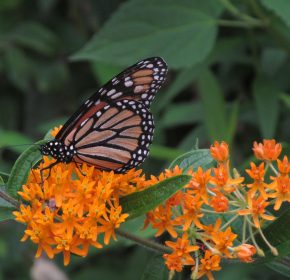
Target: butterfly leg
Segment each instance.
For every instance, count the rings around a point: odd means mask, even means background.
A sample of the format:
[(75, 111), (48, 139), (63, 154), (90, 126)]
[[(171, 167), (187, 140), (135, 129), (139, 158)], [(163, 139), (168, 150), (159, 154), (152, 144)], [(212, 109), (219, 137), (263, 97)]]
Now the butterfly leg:
[(47, 177), (44, 179), (48, 179), (50, 176), (52, 167), (58, 164), (60, 162), (58, 161), (55, 162), (44, 168), (40, 169), (41, 183), (42, 186), (44, 182), (44, 180), (43, 171), (49, 169), (49, 173)]
[(87, 174), (83, 172), (76, 161), (72, 160), (72, 161), (75, 165), (79, 172), (85, 177)]

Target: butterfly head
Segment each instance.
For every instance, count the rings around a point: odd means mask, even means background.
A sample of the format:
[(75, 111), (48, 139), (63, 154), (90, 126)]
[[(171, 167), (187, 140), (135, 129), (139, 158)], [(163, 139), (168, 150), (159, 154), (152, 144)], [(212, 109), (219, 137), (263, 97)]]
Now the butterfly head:
[(64, 162), (67, 163), (71, 162), (74, 155), (75, 155), (76, 151), (73, 145), (67, 146), (63, 143), (59, 141), (55, 140), (52, 140), (43, 145), (40, 146), (40, 151), (42, 155), (52, 156), (54, 158), (60, 162)]

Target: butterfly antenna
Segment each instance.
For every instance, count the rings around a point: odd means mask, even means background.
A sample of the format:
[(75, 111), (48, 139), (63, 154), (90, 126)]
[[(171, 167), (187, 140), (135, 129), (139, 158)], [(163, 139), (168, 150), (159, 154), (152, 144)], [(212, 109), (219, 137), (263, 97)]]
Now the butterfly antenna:
[(39, 146), (39, 144), (31, 143), (29, 144), (24, 144), (10, 145), (4, 146), (0, 147), (0, 150), (5, 149), (12, 149), (16, 147), (29, 146)]

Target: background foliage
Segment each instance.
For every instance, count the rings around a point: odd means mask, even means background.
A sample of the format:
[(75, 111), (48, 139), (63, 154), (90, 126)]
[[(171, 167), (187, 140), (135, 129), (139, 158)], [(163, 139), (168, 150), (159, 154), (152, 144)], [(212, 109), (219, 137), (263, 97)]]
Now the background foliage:
[[(143, 166), (145, 173), (157, 174), (179, 155), (194, 148), (198, 139), (199, 147), (206, 148), (215, 140), (226, 140), (232, 145), (232, 158), (240, 168), (245, 167), (251, 159), (252, 141), (267, 138), (274, 138), (283, 143), (284, 151), (289, 151), (290, 128), (290, 81), (289, 77), (290, 69), (290, 1), (286, 0), (203, 0), (132, 0), (128, 1), (82, 0), (63, 1), (57, 0), (1, 0), (0, 5), (0, 75), (1, 83), (0, 106), (0, 147), (0, 169), (9, 172), (14, 161), (25, 146), (7, 146), (34, 142), (42, 138), (51, 127), (61, 124), (91, 94), (101, 85), (124, 68), (141, 59), (152, 56), (162, 56), (168, 63), (170, 71), (166, 85), (158, 95), (152, 109), (157, 127), (150, 157)], [(154, 270), (145, 270), (151, 253), (136, 247), (120, 238), (120, 242), (100, 252), (93, 251), (88, 259), (76, 259), (65, 271), (71, 279), (138, 279), (153, 279)], [(33, 248), (28, 244), (19, 244), (23, 228), (9, 222), (1, 225), (0, 250), (0, 279), (28, 279), (33, 260)], [(281, 279), (290, 273), (281, 263), (289, 263), (289, 258), (266, 265), (229, 265), (215, 276), (219, 279)], [(130, 221), (126, 227), (133, 232), (140, 228), (141, 220)], [(157, 265), (160, 260), (157, 255), (149, 262)], [(160, 264), (156, 272), (161, 273)], [(60, 259), (59, 267), (63, 269)]]

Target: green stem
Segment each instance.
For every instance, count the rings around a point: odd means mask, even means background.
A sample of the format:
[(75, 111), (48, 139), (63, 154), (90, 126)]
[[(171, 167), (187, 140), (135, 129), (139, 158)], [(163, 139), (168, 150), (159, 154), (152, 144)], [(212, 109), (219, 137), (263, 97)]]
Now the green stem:
[(235, 27), (244, 28), (263, 27), (264, 27), (264, 24), (261, 22), (250, 23), (245, 21), (231, 20), (230, 20), (221, 19), (217, 21), (218, 25), (221, 26), (228, 27), (232, 27), (237, 28)]
[(172, 253), (172, 251), (171, 249), (167, 247), (150, 240), (142, 238), (139, 237), (128, 232), (124, 231), (120, 229), (117, 229), (115, 230), (118, 235), (130, 240), (149, 249), (163, 253)]
[(256, 25), (260, 26), (264, 26), (265, 23), (259, 20), (241, 12), (241, 11), (228, 0), (219, 0), (222, 5), (235, 17), (241, 19), (245, 22), (252, 26)]
[(233, 216), (227, 223), (225, 223), (220, 229), (220, 230), (224, 229), (229, 225), (240, 216), (238, 215)]
[(15, 208), (19, 208), (19, 204), (18, 201), (13, 198), (4, 192), (0, 190), (0, 197), (15, 207)]

